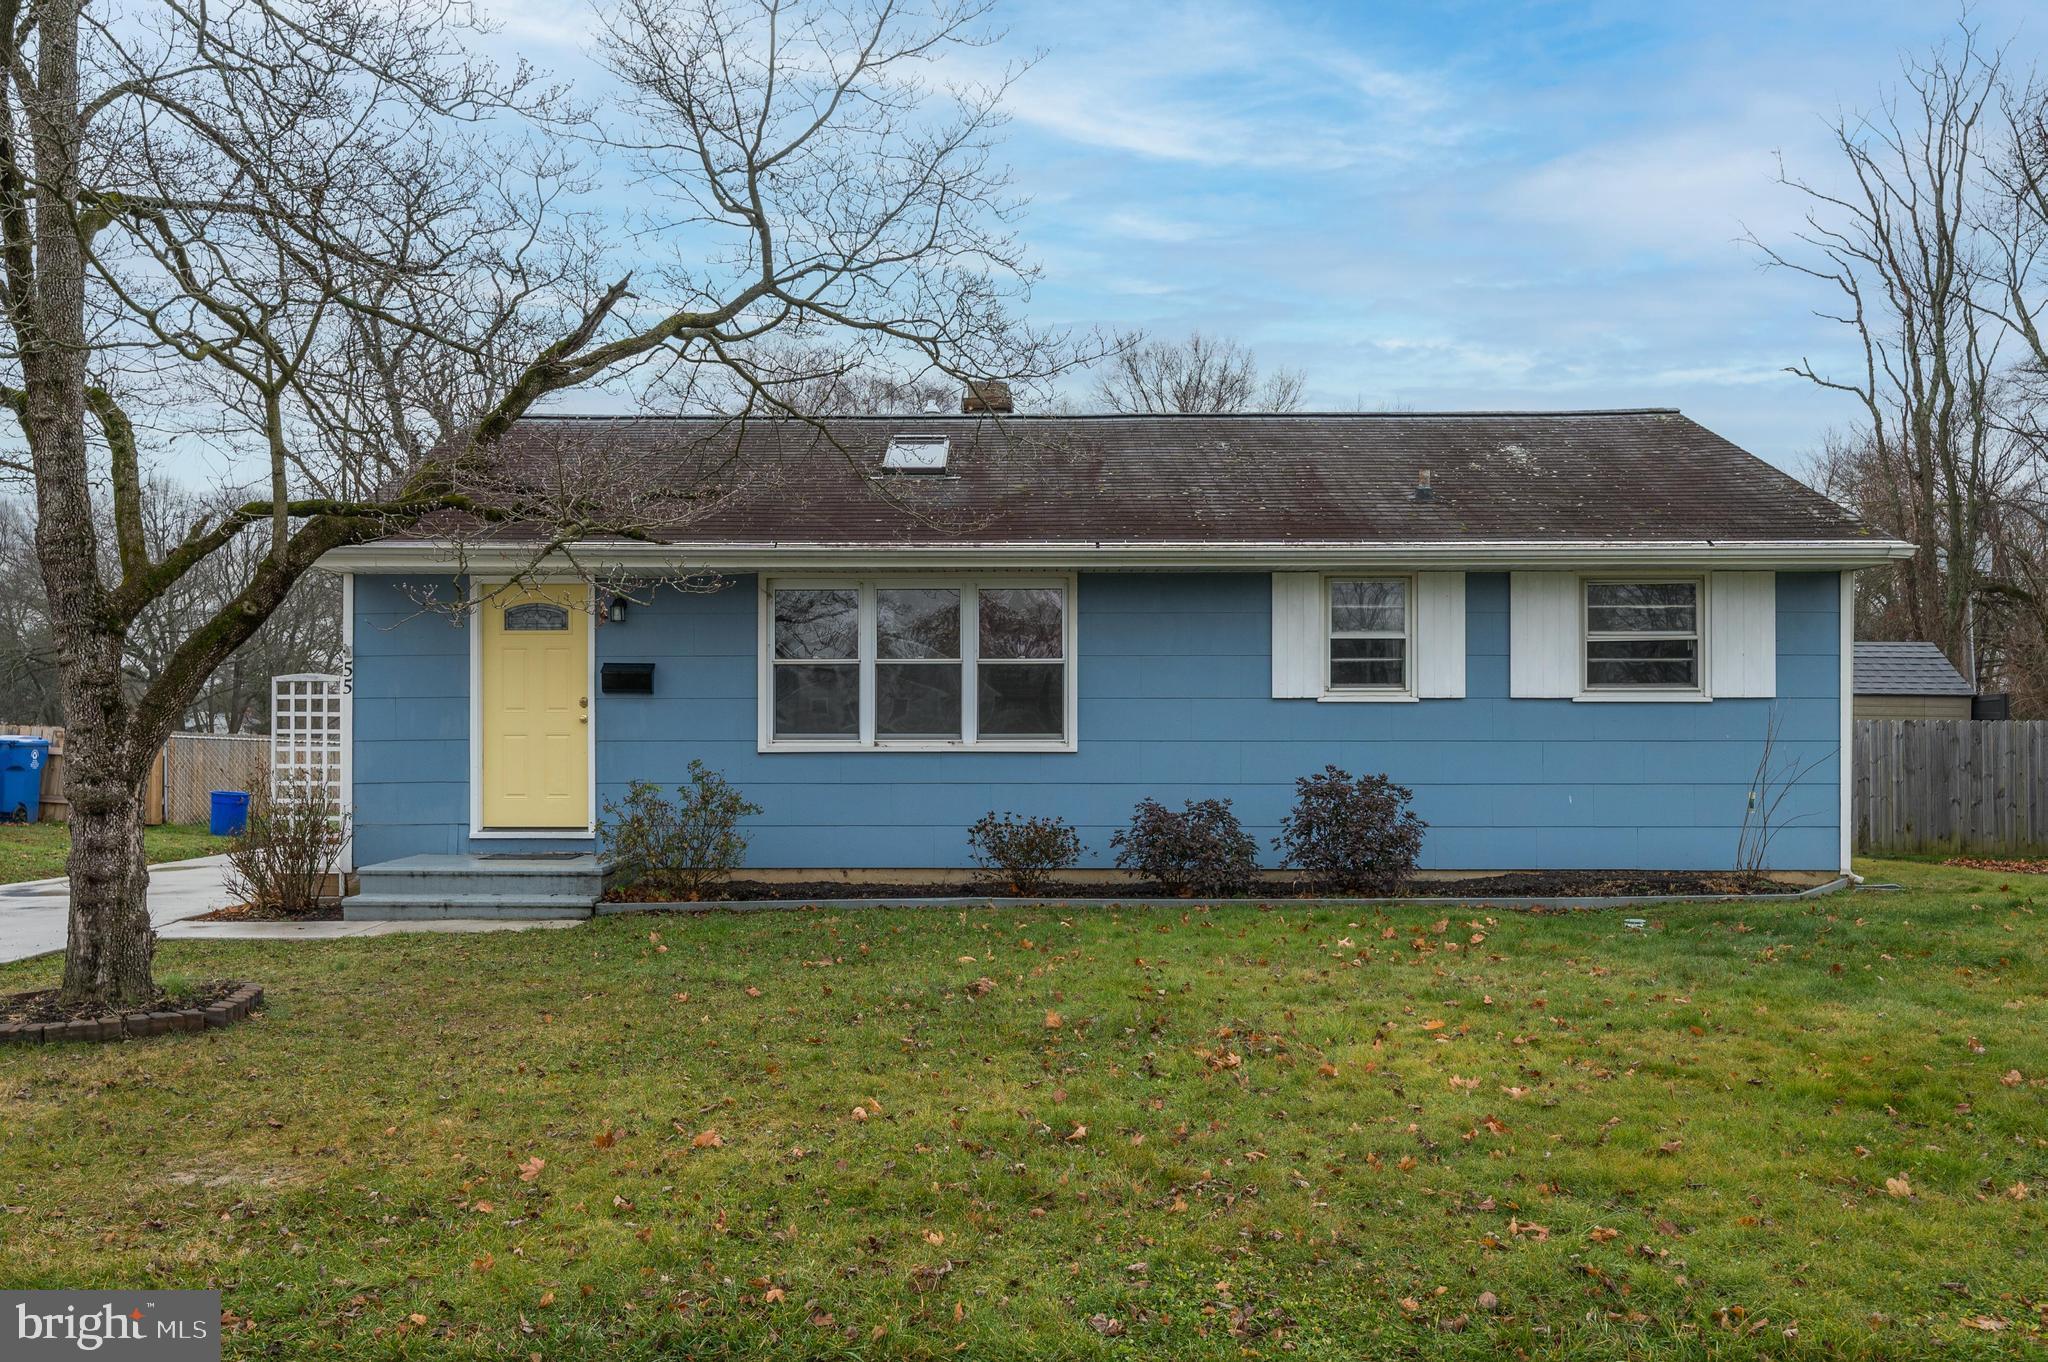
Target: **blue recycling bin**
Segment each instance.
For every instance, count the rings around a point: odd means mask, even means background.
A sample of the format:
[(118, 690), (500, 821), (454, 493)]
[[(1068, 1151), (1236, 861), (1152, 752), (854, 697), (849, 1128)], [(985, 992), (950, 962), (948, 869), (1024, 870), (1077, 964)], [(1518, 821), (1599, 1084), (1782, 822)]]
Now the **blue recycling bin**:
[(0, 820), (32, 823), (38, 820), (43, 770), (48, 758), (49, 741), (45, 738), (16, 735), (0, 735)]
[(244, 791), (210, 791), (210, 815), (209, 832), (216, 837), (233, 836), (242, 833), (246, 824), (251, 796)]

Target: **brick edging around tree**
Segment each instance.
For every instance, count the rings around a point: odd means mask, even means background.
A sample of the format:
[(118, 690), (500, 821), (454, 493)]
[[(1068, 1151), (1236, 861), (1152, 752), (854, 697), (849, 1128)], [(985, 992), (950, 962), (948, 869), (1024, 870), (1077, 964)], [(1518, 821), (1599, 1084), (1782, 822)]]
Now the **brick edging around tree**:
[(77, 1041), (109, 1041), (223, 1027), (245, 1018), (264, 997), (261, 985), (240, 983), (224, 996), (204, 1006), (150, 1011), (137, 1011), (97, 1018), (59, 1022), (0, 1022), (0, 1045)]

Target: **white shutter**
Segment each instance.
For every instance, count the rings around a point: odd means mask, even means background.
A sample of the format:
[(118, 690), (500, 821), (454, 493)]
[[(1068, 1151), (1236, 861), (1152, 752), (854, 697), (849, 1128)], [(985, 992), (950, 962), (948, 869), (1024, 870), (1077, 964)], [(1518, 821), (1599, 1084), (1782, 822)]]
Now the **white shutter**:
[(1775, 695), (1776, 622), (1775, 615), (1775, 573), (1767, 571), (1712, 573), (1709, 587), (1706, 644), (1709, 682), (1708, 691), (1714, 697), (1771, 697)]
[(1577, 694), (1580, 676), (1579, 650), (1581, 645), (1579, 594), (1577, 575), (1567, 572), (1512, 572), (1510, 588), (1510, 695), (1520, 698), (1570, 698)]
[(1466, 691), (1465, 573), (1459, 572), (1422, 572), (1417, 575), (1415, 634), (1416, 653), (1416, 695), (1422, 698), (1464, 698)]
[(1272, 632), (1271, 681), (1273, 698), (1318, 698), (1322, 692), (1323, 618), (1321, 577), (1317, 572), (1276, 572), (1272, 574)]

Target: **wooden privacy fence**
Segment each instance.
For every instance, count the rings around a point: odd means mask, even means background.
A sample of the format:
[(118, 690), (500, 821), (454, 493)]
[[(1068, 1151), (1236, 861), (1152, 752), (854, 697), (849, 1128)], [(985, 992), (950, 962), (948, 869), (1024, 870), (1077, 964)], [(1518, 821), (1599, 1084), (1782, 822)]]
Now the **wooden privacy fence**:
[[(213, 790), (255, 791), (269, 776), (271, 739), (262, 735), (174, 734), (154, 761), (144, 787), (144, 821), (149, 824), (206, 822), (210, 811), (210, 795)], [(69, 805), (65, 792), (64, 728), (0, 724), (0, 733), (43, 737), (51, 740), (50, 756), (42, 777), (40, 821), (68, 822)]]
[(260, 735), (175, 734), (168, 739), (160, 759), (163, 823), (203, 823), (209, 819), (211, 791), (219, 790), (251, 792), (267, 786), (270, 763), (270, 738)]
[(1957, 853), (2033, 853), (2048, 848), (2048, 721), (1866, 720), (1854, 723), (1853, 821), (1856, 851), (1867, 854), (1938, 852)]

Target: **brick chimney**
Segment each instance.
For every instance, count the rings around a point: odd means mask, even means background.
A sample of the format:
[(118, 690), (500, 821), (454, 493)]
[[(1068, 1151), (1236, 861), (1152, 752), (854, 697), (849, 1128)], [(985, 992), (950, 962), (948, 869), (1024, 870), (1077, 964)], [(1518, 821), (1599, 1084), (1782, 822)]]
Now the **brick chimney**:
[(961, 413), (966, 414), (1011, 414), (1015, 411), (1009, 383), (995, 380), (967, 384), (961, 400)]

